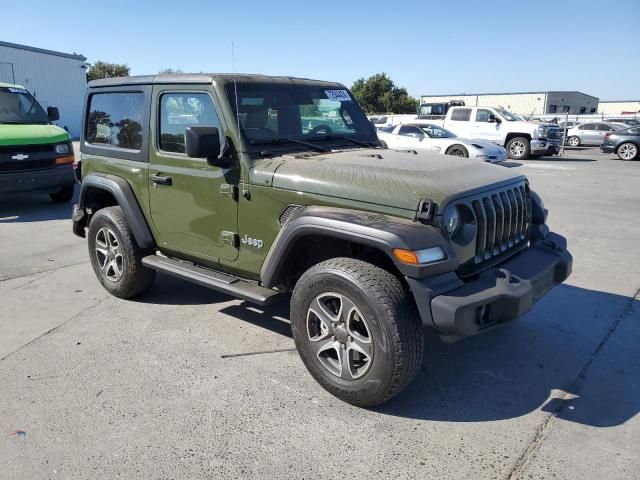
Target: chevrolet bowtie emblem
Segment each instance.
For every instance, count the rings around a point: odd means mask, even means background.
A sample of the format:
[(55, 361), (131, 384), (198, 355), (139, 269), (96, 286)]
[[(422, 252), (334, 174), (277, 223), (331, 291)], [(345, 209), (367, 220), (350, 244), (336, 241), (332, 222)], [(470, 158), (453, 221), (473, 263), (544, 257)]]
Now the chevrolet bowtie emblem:
[(22, 154), (18, 154), (11, 157), (12, 160), (17, 160), (19, 161), (24, 160), (29, 158), (29, 155)]

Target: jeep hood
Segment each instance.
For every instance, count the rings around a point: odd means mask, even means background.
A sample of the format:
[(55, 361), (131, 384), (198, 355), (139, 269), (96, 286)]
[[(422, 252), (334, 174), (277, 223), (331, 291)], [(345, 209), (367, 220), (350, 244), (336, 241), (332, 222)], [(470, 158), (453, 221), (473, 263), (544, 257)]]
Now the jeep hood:
[(69, 141), (69, 135), (67, 131), (55, 125), (43, 124), (0, 124), (0, 146), (10, 146), (55, 143)]
[[(470, 191), (479, 191), (489, 189), (497, 183), (507, 183), (524, 179), (522, 175), (514, 174), (510, 169), (468, 159), (425, 152), (416, 154), (390, 150), (368, 149), (343, 151), (306, 157), (283, 157), (278, 164), (274, 165), (276, 159), (269, 160), (269, 165), (273, 166), (272, 187), (404, 209), (415, 212), (421, 199), (428, 198), (440, 204), (448, 197)], [(265, 184), (263, 175), (261, 183)]]

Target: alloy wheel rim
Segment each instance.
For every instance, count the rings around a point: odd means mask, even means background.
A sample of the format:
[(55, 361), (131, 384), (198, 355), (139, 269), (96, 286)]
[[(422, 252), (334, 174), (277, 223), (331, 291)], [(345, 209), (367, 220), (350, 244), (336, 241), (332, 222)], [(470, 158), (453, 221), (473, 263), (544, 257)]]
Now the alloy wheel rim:
[(510, 146), (510, 152), (512, 156), (519, 157), (523, 156), (525, 152), (526, 148), (525, 144), (524, 143), (520, 141), (515, 141), (517, 142), (513, 142)]
[(635, 146), (630, 144), (625, 144), (620, 147), (619, 153), (620, 157), (626, 160), (630, 160), (636, 156), (637, 150)]
[(576, 137), (571, 137), (569, 140), (569, 145), (573, 147), (574, 147), (578, 146), (579, 142), (579, 139)]
[(110, 228), (106, 227), (102, 227), (97, 231), (95, 239), (95, 252), (97, 261), (101, 272), (105, 278), (112, 282), (118, 282), (122, 277), (124, 269), (124, 257), (122, 253), (122, 249), (118, 238)]
[(368, 323), (353, 301), (341, 294), (331, 292), (318, 295), (311, 303), (308, 309), (306, 321), (308, 339), (312, 350), (322, 367), (333, 375), (344, 380), (352, 381), (361, 378), (370, 368), (373, 360), (374, 350), (374, 343)]
[(465, 156), (463, 151), (462, 150), (458, 148), (454, 148), (449, 151), (449, 155), (463, 157)]

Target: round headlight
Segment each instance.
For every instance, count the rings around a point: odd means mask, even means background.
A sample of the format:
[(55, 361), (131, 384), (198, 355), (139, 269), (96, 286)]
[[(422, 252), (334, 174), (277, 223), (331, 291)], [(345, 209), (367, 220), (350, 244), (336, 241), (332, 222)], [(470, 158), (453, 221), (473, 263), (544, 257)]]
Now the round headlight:
[(68, 154), (70, 150), (69, 149), (69, 145), (66, 143), (62, 143), (64, 144), (59, 144), (55, 145), (55, 152), (58, 154)]
[(447, 231), (450, 237), (453, 237), (458, 230), (460, 226), (460, 215), (457, 207), (453, 206), (445, 210), (444, 219), (444, 224)]

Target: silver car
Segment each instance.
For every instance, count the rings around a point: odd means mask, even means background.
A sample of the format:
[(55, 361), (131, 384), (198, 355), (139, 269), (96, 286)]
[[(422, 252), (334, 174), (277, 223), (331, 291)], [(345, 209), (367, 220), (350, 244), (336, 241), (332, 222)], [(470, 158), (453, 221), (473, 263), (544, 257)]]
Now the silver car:
[(607, 133), (623, 129), (624, 127), (620, 124), (608, 122), (590, 122), (580, 124), (571, 128), (567, 131), (566, 140), (567, 145), (572, 147), (585, 146), (599, 146), (604, 140), (604, 138)]

